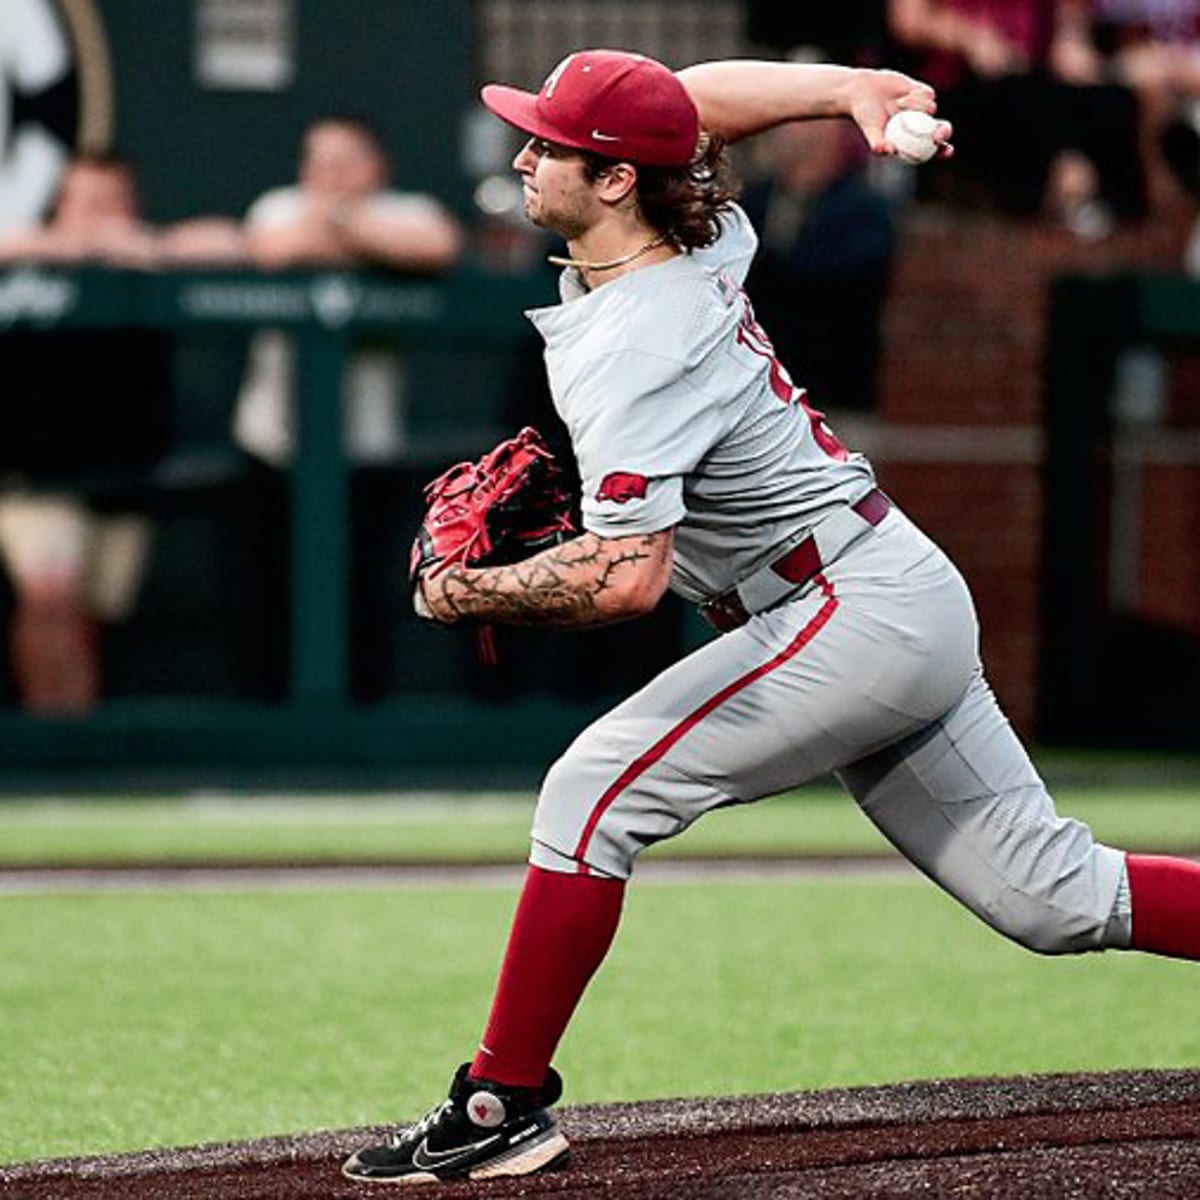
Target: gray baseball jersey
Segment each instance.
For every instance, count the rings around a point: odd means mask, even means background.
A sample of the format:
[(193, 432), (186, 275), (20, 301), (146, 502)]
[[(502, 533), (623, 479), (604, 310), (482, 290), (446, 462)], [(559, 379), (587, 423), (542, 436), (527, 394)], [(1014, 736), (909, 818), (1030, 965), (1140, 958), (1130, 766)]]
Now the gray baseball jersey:
[(845, 450), (786, 376), (740, 287), (756, 244), (752, 229), (735, 207), (713, 247), (623, 275), (588, 294), (570, 269), (562, 277), (563, 304), (529, 314), (544, 337), (551, 390), (571, 435), (583, 482), (585, 527), (608, 538), (675, 527), (675, 590), (699, 601), (773, 572), (782, 551), (808, 540), (816, 569), (772, 603), (754, 607), (746, 621), (686, 657), (584, 731), (546, 775), (534, 823), (531, 862), (546, 869), (627, 877), (641, 848), (678, 833), (713, 807), (758, 799), (834, 772), (881, 830), (919, 867), (995, 928), (1035, 950), (1058, 952), (1128, 946), (1131, 920), (1123, 854), (1095, 842), (1088, 827), (1060, 816), (986, 684), (979, 661), (977, 622), (967, 586), (943, 552), (896, 507), (856, 516), (875, 483), (869, 463)]
[(871, 487), (874, 475), (864, 457), (848, 455), (779, 365), (741, 287), (757, 245), (754, 229), (737, 206), (724, 220), (723, 234), (712, 247), (631, 272), (588, 294), (572, 268), (564, 272), (561, 283), (564, 304), (528, 314), (546, 341), (547, 370), (556, 407), (568, 427), (582, 478), (584, 527), (603, 536), (618, 537), (676, 527), (674, 589), (693, 601), (724, 591), (764, 562), (775, 547)]

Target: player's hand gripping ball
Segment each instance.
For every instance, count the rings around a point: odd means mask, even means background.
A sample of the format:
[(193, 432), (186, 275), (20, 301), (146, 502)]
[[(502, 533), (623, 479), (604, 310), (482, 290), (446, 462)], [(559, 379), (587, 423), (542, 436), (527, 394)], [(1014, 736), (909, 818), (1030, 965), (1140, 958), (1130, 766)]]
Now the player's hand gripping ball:
[(939, 124), (931, 115), (915, 110), (903, 110), (891, 116), (885, 127), (885, 137), (895, 148), (899, 157), (906, 163), (917, 164), (927, 162), (938, 153), (939, 145), (933, 136)]
[(476, 462), (458, 462), (425, 487), (426, 510), (410, 553), (410, 574), (418, 616), (431, 617), (420, 588), (421, 577), (457, 564), (469, 567), (495, 566), (520, 561), (576, 535), (571, 496), (564, 485), (561, 469), (535, 429), (526, 426), (516, 437), (505, 440)]

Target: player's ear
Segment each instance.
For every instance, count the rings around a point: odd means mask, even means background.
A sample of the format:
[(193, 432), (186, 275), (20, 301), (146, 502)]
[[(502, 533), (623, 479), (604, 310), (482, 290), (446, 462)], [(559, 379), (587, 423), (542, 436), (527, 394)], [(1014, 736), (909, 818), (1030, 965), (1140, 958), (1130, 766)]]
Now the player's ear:
[(637, 182), (637, 168), (631, 163), (618, 161), (604, 167), (597, 177), (596, 182), (597, 193), (601, 199), (614, 204), (619, 203), (633, 196)]

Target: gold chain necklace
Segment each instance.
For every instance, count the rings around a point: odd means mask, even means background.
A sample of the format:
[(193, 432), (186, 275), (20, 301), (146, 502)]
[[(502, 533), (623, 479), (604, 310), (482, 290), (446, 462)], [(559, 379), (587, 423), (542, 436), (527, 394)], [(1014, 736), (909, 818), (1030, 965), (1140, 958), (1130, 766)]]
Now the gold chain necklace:
[(638, 249), (623, 257), (607, 262), (599, 263), (585, 260), (555, 256), (548, 256), (548, 262), (554, 265), (594, 271), (607, 271), (627, 264), (634, 261), (654, 249), (666, 244), (666, 237), (660, 235)]

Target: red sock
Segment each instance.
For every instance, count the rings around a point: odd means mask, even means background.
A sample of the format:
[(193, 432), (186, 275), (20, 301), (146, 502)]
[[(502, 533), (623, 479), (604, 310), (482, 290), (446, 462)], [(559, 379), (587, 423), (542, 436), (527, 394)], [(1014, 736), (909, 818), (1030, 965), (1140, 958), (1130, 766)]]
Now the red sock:
[(1200, 960), (1200, 865), (1177, 857), (1126, 855), (1132, 910), (1132, 948), (1178, 958)]
[(487, 1028), (469, 1074), (511, 1086), (540, 1087), (559, 1041), (587, 985), (609, 949), (619, 921), (625, 887), (624, 880), (553, 872), (530, 866), (519, 901)]

